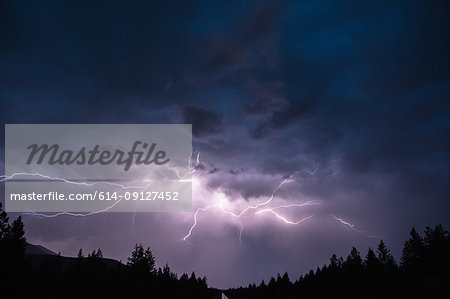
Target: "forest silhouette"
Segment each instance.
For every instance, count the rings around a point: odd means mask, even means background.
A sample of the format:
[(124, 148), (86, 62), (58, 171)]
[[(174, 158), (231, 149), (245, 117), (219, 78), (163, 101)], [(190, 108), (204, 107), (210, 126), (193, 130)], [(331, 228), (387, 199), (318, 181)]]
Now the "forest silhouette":
[(329, 263), (307, 273), (292, 281), (287, 272), (271, 278), (267, 283), (263, 280), (259, 285), (251, 284), (246, 287), (235, 288), (223, 291), (208, 287), (206, 277), (197, 277), (195, 273), (178, 275), (170, 270), (169, 264), (159, 269), (155, 264), (155, 258), (150, 248), (136, 244), (126, 264), (103, 257), (102, 249), (98, 249), (86, 255), (81, 248), (76, 258), (64, 257), (60, 255), (40, 254), (26, 254), (27, 244), (25, 237), (24, 225), (20, 216), (10, 223), (8, 216), (0, 204), (0, 292), (2, 298), (181, 298), (221, 298), (222, 293), (230, 298), (450, 298), (450, 235), (440, 223), (433, 228), (427, 227), (422, 236), (412, 227), (409, 239), (405, 242), (399, 264), (382, 240), (375, 249), (369, 248), (364, 258), (354, 246), (346, 258), (332, 255)]

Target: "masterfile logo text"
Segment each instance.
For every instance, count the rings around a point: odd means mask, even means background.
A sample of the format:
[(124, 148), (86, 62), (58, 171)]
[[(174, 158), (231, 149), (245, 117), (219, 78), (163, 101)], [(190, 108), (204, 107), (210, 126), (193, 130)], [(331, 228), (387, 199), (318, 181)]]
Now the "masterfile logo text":
[(135, 125), (128, 124), (94, 125), (79, 124), (37, 125), (14, 124), (5, 126), (5, 173), (6, 177), (5, 198), (6, 211), (16, 212), (89, 212), (106, 211), (110, 212), (191, 211), (192, 186), (191, 175), (194, 170), (191, 166), (192, 146), (192, 125), (181, 124)]

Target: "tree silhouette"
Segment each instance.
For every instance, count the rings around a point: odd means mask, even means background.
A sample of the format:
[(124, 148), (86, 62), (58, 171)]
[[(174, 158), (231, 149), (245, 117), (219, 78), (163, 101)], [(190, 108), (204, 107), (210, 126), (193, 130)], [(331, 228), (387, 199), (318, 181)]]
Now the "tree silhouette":
[(392, 269), (396, 268), (396, 263), (394, 258), (390, 251), (386, 246), (382, 239), (377, 248), (377, 253), (378, 259), (383, 268), (388, 269)]
[(149, 247), (144, 250), (143, 244), (136, 244), (132, 253), (131, 257), (128, 258), (127, 264), (130, 268), (131, 271), (137, 274), (142, 274), (144, 275), (156, 272), (155, 271), (155, 259)]
[(380, 265), (379, 259), (376, 256), (373, 250), (369, 247), (367, 254), (364, 261), (364, 264), (366, 268), (369, 273), (376, 273), (379, 271)]
[(0, 203), (0, 280), (4, 286), (9, 289), (10, 296), (19, 298), (22, 288), (20, 287), (21, 281), (18, 277), (26, 277), (30, 274), (27, 271), (27, 264), (25, 256), (25, 252), (27, 244), (25, 237), (24, 225), (21, 216), (17, 217), (10, 225), (8, 222), (9, 218), (2, 208)]
[(341, 256), (338, 260), (336, 254), (333, 254), (331, 258), (330, 259), (330, 264), (329, 269), (332, 271), (336, 271), (342, 268), (343, 260)]
[(9, 218), (6, 212), (4, 211), (3, 210), (1, 202), (0, 203), (0, 242), (2, 242), (6, 237), (9, 232), (10, 228), (9, 223)]
[(376, 256), (374, 251), (369, 247), (367, 254), (365, 258), (364, 263), (365, 268), (367, 277), (367, 283), (370, 290), (374, 289), (379, 288), (381, 275), (381, 267), (379, 259)]
[[(100, 248), (96, 251), (97, 250), (93, 250), (93, 252), (89, 254), (88, 255), (88, 259), (95, 260), (102, 259), (103, 257), (103, 253), (101, 249)], [(82, 255), (82, 252), (81, 253)]]
[(425, 229), (423, 241), (424, 241), (425, 252), (423, 258), (425, 259), (424, 264), (424, 274), (430, 276), (436, 275), (440, 275), (444, 274), (446, 270), (444, 270), (450, 266), (448, 252), (450, 252), (450, 245), (448, 233), (441, 224), (436, 225), (434, 229), (429, 227)]
[(424, 249), (425, 249), (423, 240), (421, 236), (417, 232), (415, 228), (413, 227), (410, 233), (410, 239), (405, 242), (404, 247), (402, 251), (401, 263), (401, 267), (411, 273), (416, 274), (420, 271), (420, 267), (422, 263), (424, 255)]
[(21, 267), (25, 259), (25, 252), (27, 244), (25, 236), (24, 225), (21, 216), (19, 216), (13, 221), (11, 225), (8, 223), (9, 219), (6, 212), (3, 210), (0, 202), (0, 251), (1, 257), (0, 257), (2, 264), (10, 266), (10, 265), (15, 264), (17, 269)]
[(10, 257), (12, 260), (12, 262), (19, 263), (23, 262), (25, 257), (25, 252), (27, 244), (25, 236), (24, 225), (21, 216), (15, 219), (11, 225), (10, 233), (8, 238), (7, 238), (10, 243), (11, 249), (12, 251)]
[(354, 247), (353, 246), (344, 264), (344, 267), (349, 270), (357, 274), (362, 271), (363, 263), (362, 264), (362, 259), (358, 250)]
[(7, 249), (7, 240), (9, 236), (10, 231), (9, 218), (6, 212), (4, 210), (3, 212), (1, 201), (0, 203), (0, 261), (1, 265), (4, 265), (7, 259), (8, 252), (6, 251)]

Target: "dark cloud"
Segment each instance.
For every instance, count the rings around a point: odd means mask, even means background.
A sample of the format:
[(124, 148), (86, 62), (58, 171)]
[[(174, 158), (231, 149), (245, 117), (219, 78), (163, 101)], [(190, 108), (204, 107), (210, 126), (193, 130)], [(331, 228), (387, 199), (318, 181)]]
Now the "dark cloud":
[(221, 46), (221, 47), (217, 53), (213, 56), (210, 62), (209, 67), (211, 71), (219, 71), (225, 68), (225, 67), (233, 65), (239, 63), (243, 56), (240, 48), (228, 42)]
[(192, 132), (194, 137), (204, 137), (212, 135), (219, 133), (223, 131), (225, 127), (224, 119), (218, 114), (212, 111), (207, 110), (199, 107), (193, 106), (182, 107), (182, 115), (185, 123), (189, 123), (192, 124)]
[(273, 132), (278, 130), (283, 129), (291, 124), (309, 120), (312, 116), (311, 113), (314, 105), (313, 101), (304, 100), (300, 100), (296, 102), (291, 102), (283, 109), (279, 111), (275, 111), (269, 119), (261, 121), (256, 125), (256, 128), (251, 129), (250, 134), (253, 138), (257, 139), (265, 137)]
[(208, 171), (209, 174), (213, 174), (221, 170), (218, 168), (214, 168)]
[(250, 101), (244, 108), (244, 111), (250, 118), (260, 120), (266, 120), (272, 117), (274, 113), (282, 109), (287, 105), (287, 101), (285, 99), (282, 82), (278, 81), (260, 83), (252, 81), (249, 85), (255, 98)]
[(199, 164), (195, 166), (195, 170), (199, 170), (204, 171), (206, 170), (206, 167), (201, 163), (199, 163)]

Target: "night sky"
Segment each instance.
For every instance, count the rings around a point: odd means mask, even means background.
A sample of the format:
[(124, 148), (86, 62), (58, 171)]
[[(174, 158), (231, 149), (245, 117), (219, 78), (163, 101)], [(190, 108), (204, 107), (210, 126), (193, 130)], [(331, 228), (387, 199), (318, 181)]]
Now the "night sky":
[[(426, 227), (441, 223), (448, 229), (450, 224), (450, 17), (449, 1), (243, 1), (162, 1), (124, 2), (103, 1), (0, 1), (0, 116), (3, 123), (191, 123), (193, 127), (193, 147), (199, 154), (193, 185), (193, 213), (108, 213), (85, 217), (62, 216), (50, 219), (24, 215), (26, 237), (30, 243), (42, 245), (63, 255), (74, 256), (81, 246), (87, 253), (100, 246), (105, 256), (125, 262), (137, 242), (152, 248), (159, 267), (167, 262), (174, 271), (206, 275), (211, 286), (222, 288), (257, 283), (286, 270), (293, 281), (310, 269), (327, 263), (332, 253), (346, 256), (354, 245), (365, 255), (369, 246), (374, 248), (382, 238), (397, 258), (412, 226), (421, 231)], [(187, 240), (182, 240), (194, 223), (194, 211), (220, 201), (230, 210), (238, 213), (248, 206), (266, 201), (274, 190), (286, 179), (268, 207), (291, 206), (257, 214), (253, 211), (238, 219), (216, 208), (198, 212), (197, 225)], [(1, 144), (1, 170), (4, 163), (4, 133), (2, 129)], [(315, 205), (299, 207), (294, 205), (312, 201)], [(353, 228), (336, 219), (353, 224)]]

